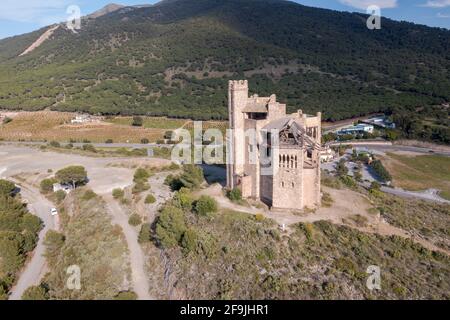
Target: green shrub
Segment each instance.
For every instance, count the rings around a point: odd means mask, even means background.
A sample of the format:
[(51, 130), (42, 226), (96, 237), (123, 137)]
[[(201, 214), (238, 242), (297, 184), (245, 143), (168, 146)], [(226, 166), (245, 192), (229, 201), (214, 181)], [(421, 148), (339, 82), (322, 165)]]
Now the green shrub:
[(145, 182), (150, 176), (150, 174), (146, 170), (142, 168), (138, 168), (135, 172), (133, 180), (136, 183), (141, 182)]
[(108, 139), (104, 141), (106, 142), (104, 143), (108, 144), (112, 144), (113, 143), (113, 139)]
[(48, 300), (49, 296), (48, 291), (44, 286), (40, 285), (41, 286), (32, 286), (27, 288), (24, 292), (21, 298), (23, 300)]
[(137, 214), (135, 213), (131, 215), (128, 221), (129, 224), (133, 226), (137, 226), (141, 224), (142, 222), (141, 217)]
[(49, 178), (47, 179), (43, 179), (40, 184), (40, 189), (41, 193), (46, 194), (52, 192), (53, 192), (53, 185), (58, 182), (55, 178)]
[(331, 196), (328, 192), (323, 192), (323, 197), (322, 195), (321, 203), (323, 207), (331, 207), (332, 203), (334, 202)]
[(185, 210), (189, 211), (192, 209), (192, 205), (194, 200), (189, 189), (183, 187), (178, 191), (175, 194), (173, 199), (177, 204), (179, 207)]
[(5, 124), (9, 123), (13, 121), (13, 119), (9, 117), (5, 117), (3, 120), (3, 124)]
[(55, 141), (51, 141), (49, 144), (49, 146), (56, 148), (60, 148), (61, 146), (59, 142)]
[(83, 150), (86, 151), (92, 152), (95, 153), (97, 152), (96, 148), (91, 144), (84, 144), (82, 147)]
[(146, 196), (145, 201), (146, 204), (152, 204), (156, 202), (156, 201), (155, 197), (151, 194), (150, 194)]
[(66, 193), (62, 190), (59, 190), (53, 194), (55, 195), (57, 204), (61, 203), (65, 198), (66, 197)]
[(142, 138), (141, 140), (141, 144), (148, 144), (150, 142), (149, 139), (145, 138)]
[(143, 124), (143, 118), (139, 116), (135, 116), (133, 117), (132, 126), (137, 126), (141, 127)]
[(206, 216), (206, 215), (217, 212), (218, 208), (216, 200), (208, 196), (202, 195), (196, 202), (195, 207), (195, 211), (200, 215)]
[(196, 232), (191, 229), (189, 229), (184, 232), (181, 242), (181, 248), (182, 246), (184, 253), (188, 253), (195, 250), (197, 245), (197, 241), (198, 237)]
[(137, 194), (146, 191), (150, 189), (150, 185), (146, 182), (140, 181), (136, 183), (135, 184), (132, 189), (132, 193), (135, 194)]
[(12, 195), (16, 187), (15, 188), (15, 184), (7, 180), (1, 179), (0, 180), (0, 195), (4, 195), (7, 196)]
[(87, 192), (86, 190), (82, 197), (82, 200), (87, 201), (88, 201), (98, 196), (97, 195), (95, 192), (91, 190), (87, 190)]
[(370, 165), (371, 167), (376, 173), (383, 182), (391, 181), (392, 179), (391, 175), (383, 165), (380, 160), (374, 160)]
[(141, 229), (138, 236), (138, 242), (141, 243), (149, 242), (151, 239), (151, 225), (147, 223), (143, 224), (142, 223)]
[(265, 218), (263, 214), (259, 213), (255, 215), (255, 220), (259, 222), (263, 221)]
[(239, 188), (235, 188), (227, 192), (227, 197), (232, 201), (236, 202), (242, 200), (242, 193), (240, 189)]
[(112, 195), (114, 199), (119, 199), (124, 197), (125, 193), (123, 189), (119, 188), (115, 188), (114, 190), (113, 188)]
[(180, 243), (182, 237), (187, 228), (183, 211), (179, 208), (172, 206), (168, 205), (163, 208), (157, 220), (156, 227), (156, 239), (162, 247), (167, 248), (173, 247)]

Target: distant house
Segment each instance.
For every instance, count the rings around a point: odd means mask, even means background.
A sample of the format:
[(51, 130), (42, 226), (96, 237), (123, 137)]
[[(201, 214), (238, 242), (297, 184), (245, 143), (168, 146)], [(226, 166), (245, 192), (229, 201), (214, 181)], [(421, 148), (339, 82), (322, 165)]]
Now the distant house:
[(53, 192), (56, 192), (61, 190), (65, 192), (65, 193), (69, 193), (72, 189), (73, 191), (73, 186), (69, 184), (64, 184), (56, 183), (54, 184), (53, 185)]
[(378, 117), (373, 117), (363, 121), (362, 122), (366, 124), (370, 124), (378, 127), (385, 128), (395, 129), (395, 124), (386, 117), (384, 116), (376, 116)]
[(369, 133), (373, 133), (374, 129), (374, 126), (369, 124), (357, 124), (357, 125), (345, 128), (337, 132), (338, 135), (355, 134)]
[(87, 123), (100, 122), (102, 119), (102, 117), (98, 117), (85, 114), (80, 114), (82, 115), (78, 115), (73, 119), (71, 120), (71, 124), (83, 124)]
[(332, 161), (335, 157), (335, 153), (329, 146), (320, 151), (320, 161), (323, 162), (328, 162)]

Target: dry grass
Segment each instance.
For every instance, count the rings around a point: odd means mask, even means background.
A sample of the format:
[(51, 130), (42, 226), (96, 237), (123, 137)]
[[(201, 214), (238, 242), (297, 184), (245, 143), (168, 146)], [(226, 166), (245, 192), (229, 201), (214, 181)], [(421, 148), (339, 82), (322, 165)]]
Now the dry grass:
[(423, 190), (431, 188), (442, 190), (441, 195), (442, 196), (450, 200), (450, 157), (434, 155), (416, 155), (418, 156), (402, 155), (389, 153), (381, 159), (392, 176), (394, 185), (409, 190)]
[[(49, 111), (42, 111), (38, 112), (22, 112), (17, 114), (13, 121), (0, 127), (0, 139), (11, 141), (40, 141), (44, 140), (67, 141), (71, 139), (82, 142), (84, 140), (102, 143), (111, 138), (115, 142), (125, 142), (138, 143), (144, 138), (154, 141), (163, 137), (166, 128), (163, 128), (165, 122), (160, 119), (154, 123), (158, 123), (158, 127), (153, 128), (135, 127), (126, 124), (122, 125), (105, 122), (93, 123), (89, 123), (81, 125), (71, 125), (70, 120), (76, 116), (72, 113), (64, 113)], [(168, 128), (173, 126), (172, 120), (167, 120)], [(123, 122), (127, 121), (125, 117)]]

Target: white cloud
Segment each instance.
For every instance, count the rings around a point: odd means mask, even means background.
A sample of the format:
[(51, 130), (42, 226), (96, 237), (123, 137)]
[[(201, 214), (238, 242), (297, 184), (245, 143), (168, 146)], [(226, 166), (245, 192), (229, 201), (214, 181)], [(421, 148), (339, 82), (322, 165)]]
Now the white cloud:
[(450, 0), (428, 0), (425, 4), (421, 5), (425, 7), (437, 8), (441, 8), (445, 7), (450, 6)]
[(2, 0), (0, 4), (0, 19), (26, 23), (38, 23), (42, 25), (50, 24), (55, 22), (64, 21), (68, 15), (66, 13), (66, 8), (72, 4), (76, 4), (77, 0)]
[(366, 10), (369, 6), (374, 5), (375, 5), (381, 8), (393, 8), (397, 7), (397, 0), (338, 0), (342, 3), (349, 6), (359, 9)]

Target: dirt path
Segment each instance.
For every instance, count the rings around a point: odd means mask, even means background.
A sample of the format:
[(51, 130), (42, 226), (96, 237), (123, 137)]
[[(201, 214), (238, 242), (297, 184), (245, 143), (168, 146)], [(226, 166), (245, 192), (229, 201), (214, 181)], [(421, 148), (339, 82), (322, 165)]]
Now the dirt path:
[(57, 26), (52, 27), (47, 30), (32, 44), (23, 52), (18, 56), (21, 56), (26, 55), (34, 50), (44, 43), (54, 32), (58, 27), (59, 29), (59, 25), (55, 25)]
[(145, 256), (139, 243), (138, 242), (138, 235), (136, 231), (128, 222), (128, 217), (115, 199), (110, 195), (103, 195), (104, 198), (107, 204), (108, 209), (112, 216), (112, 222), (120, 226), (125, 236), (130, 254), (130, 264), (132, 272), (132, 279), (134, 291), (137, 295), (139, 300), (154, 300), (154, 298), (150, 296), (148, 278), (145, 272)]
[[(53, 206), (51, 202), (41, 195), (39, 191), (28, 185), (21, 184), (21, 196), (28, 201), (28, 207), (31, 213), (39, 217), (44, 222), (44, 228), (40, 231), (38, 242), (31, 258), (25, 266), (19, 277), (17, 282), (11, 290), (9, 300), (20, 300), (24, 292), (28, 287), (39, 284), (42, 278), (47, 271), (47, 265), (45, 257), (43, 255), (45, 251), (45, 247), (43, 243), (46, 233), (50, 230), (56, 230), (57, 220), (51, 216), (50, 211)], [(20, 184), (16, 181), (13, 181), (17, 184)]]

